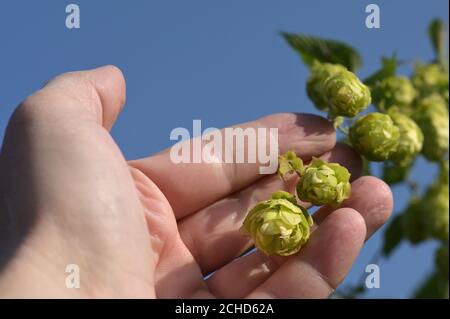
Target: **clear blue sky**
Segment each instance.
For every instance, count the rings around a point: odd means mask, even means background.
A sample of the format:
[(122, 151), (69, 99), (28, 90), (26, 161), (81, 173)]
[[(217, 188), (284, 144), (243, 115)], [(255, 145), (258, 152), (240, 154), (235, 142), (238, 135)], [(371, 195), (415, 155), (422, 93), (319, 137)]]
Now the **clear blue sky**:
[[(307, 70), (297, 56), (276, 33), (280, 30), (318, 35), (351, 42), (362, 54), (365, 63), (359, 74), (363, 77), (377, 69), (380, 55), (390, 55), (395, 49), (401, 59), (432, 59), (432, 53), (425, 30), (432, 17), (441, 17), (448, 23), (448, 0), (418, 1), (351, 1), (323, 1), (211, 0), (129, 1), (83, 0), (75, 1), (81, 8), (81, 30), (68, 30), (65, 26), (65, 6), (72, 2), (60, 0), (25, 1), (21, 0), (1, 0), (0, 6), (0, 139), (11, 112), (22, 99), (41, 86), (50, 78), (62, 72), (90, 68), (106, 64), (115, 64), (123, 70), (127, 80), (127, 104), (112, 133), (127, 158), (144, 156), (170, 146), (169, 133), (175, 127), (191, 127), (193, 119), (202, 119), (204, 126), (223, 127), (280, 111), (315, 112), (304, 91)], [(381, 263), (381, 288), (370, 291), (368, 297), (407, 297), (420, 278), (431, 269), (435, 243), (427, 243), (415, 249), (404, 243), (391, 259)], [(366, 264), (380, 243), (380, 234), (369, 241), (344, 284), (354, 282), (363, 272)], [(381, 8), (381, 29), (365, 29), (365, 5), (376, 2)], [(429, 182), (431, 169), (421, 161), (414, 173), (414, 178)], [(396, 210), (404, 206), (405, 190), (394, 188)], [(408, 69), (400, 69), (407, 74)]]

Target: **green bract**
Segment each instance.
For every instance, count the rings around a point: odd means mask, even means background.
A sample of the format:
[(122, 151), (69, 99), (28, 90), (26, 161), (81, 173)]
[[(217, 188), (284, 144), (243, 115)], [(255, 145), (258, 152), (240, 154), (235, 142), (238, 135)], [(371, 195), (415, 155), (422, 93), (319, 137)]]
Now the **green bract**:
[(415, 158), (417, 154), (421, 151), (423, 145), (423, 141), (424, 137), (420, 128), (412, 119), (407, 116), (395, 111), (391, 111), (389, 114), (395, 125), (399, 128), (400, 132), (399, 142), (398, 146), (396, 150), (389, 158), (398, 165), (402, 167), (406, 167), (410, 165)]
[(336, 163), (328, 163), (315, 157), (312, 162), (306, 168), (297, 185), (297, 194), (300, 199), (311, 203), (315, 205), (323, 205), (328, 204), (333, 206), (337, 206), (350, 196), (351, 188), (349, 180), (350, 180), (350, 174), (346, 168)]
[(422, 152), (426, 158), (432, 161), (440, 161), (448, 151), (449, 147), (449, 116), (446, 103), (438, 94), (433, 94), (418, 101), (415, 112), (414, 117), (422, 131), (424, 136), (424, 143)]
[(289, 151), (284, 154), (285, 155), (280, 155), (278, 159), (279, 163), (278, 170), (278, 174), (282, 177), (283, 177), (287, 174), (291, 174), (295, 172), (300, 175), (303, 174), (304, 168), (303, 162), (301, 158), (297, 157), (297, 156), (294, 151)]
[(399, 143), (400, 131), (398, 127), (394, 123), (389, 115), (375, 112), (360, 117), (350, 129), (349, 134), (350, 142), (357, 151), (368, 159), (374, 161), (383, 161), (389, 159), (392, 154), (396, 152)]
[(429, 235), (433, 238), (448, 242), (449, 238), (449, 188), (448, 184), (437, 184), (431, 186), (428, 190), (423, 200), (426, 211), (427, 211), (427, 224)]
[(322, 63), (316, 61), (311, 68), (310, 78), (308, 79), (306, 89), (308, 97), (312, 100), (314, 104), (318, 109), (323, 110), (328, 107), (328, 101), (325, 96), (323, 87), (326, 80), (331, 76), (343, 71), (348, 70), (343, 66), (338, 64)]
[(267, 255), (271, 255), (275, 254), (285, 256), (296, 253), (308, 241), (310, 234), (310, 228), (313, 223), (312, 219), (305, 208), (297, 204), (294, 196), (286, 192), (280, 191), (273, 194), (271, 199), (258, 203), (248, 214), (245, 219), (241, 228), (243, 232), (252, 237), (256, 247)]
[(391, 107), (396, 106), (402, 108), (409, 106), (413, 101), (417, 94), (412, 84), (408, 78), (401, 76), (392, 76), (383, 80), (375, 85), (372, 89), (372, 95), (374, 103), (380, 111), (385, 111)]
[(371, 102), (371, 98), (370, 89), (360, 81), (356, 75), (349, 71), (342, 71), (328, 78), (324, 84), (324, 90), (325, 96), (328, 101), (329, 111), (333, 117), (340, 116), (349, 117), (353, 117), (368, 107)]
[(418, 65), (415, 69), (415, 71), (412, 77), (412, 82), (418, 91), (420, 92), (421, 96), (426, 96), (434, 93), (438, 93), (444, 96), (447, 95), (448, 99), (448, 92), (449, 82), (448, 73), (444, 71), (440, 65), (436, 64), (426, 64), (424, 65)]

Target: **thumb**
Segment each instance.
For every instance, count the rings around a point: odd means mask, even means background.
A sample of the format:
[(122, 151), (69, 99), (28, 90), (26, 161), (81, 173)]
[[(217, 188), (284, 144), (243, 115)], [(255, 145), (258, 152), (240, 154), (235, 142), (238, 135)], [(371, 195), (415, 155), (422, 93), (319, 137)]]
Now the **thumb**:
[(105, 66), (91, 70), (65, 73), (48, 82), (43, 88), (26, 99), (16, 111), (16, 117), (37, 120), (41, 119), (52, 120), (56, 116), (59, 121), (70, 120), (76, 120), (79, 124), (79, 120), (94, 121), (109, 130), (113, 125), (125, 102), (126, 91), (125, 86), (125, 81), (122, 73), (116, 66)]
[[(16, 109), (9, 123), (0, 155), (0, 256), (6, 256), (4, 263), (0, 257), (0, 288), (18, 273), (23, 274), (21, 282), (16, 285), (20, 291), (31, 281), (35, 287), (47, 287), (48, 295), (63, 295), (68, 292), (64, 285), (65, 267), (69, 264), (80, 265), (82, 293), (98, 293), (98, 287), (102, 287), (104, 295), (113, 290), (134, 295), (143, 292), (152, 292), (154, 261), (153, 253), (148, 244), (150, 240), (141, 203), (128, 166), (120, 150), (108, 132), (120, 112), (125, 100), (125, 84), (122, 74), (117, 68), (109, 66), (89, 71), (67, 73), (53, 79), (40, 90), (29, 97)], [(53, 278), (39, 285), (36, 278)], [(7, 262), (15, 265), (3, 273)], [(39, 291), (29, 291), (30, 296), (39, 296)]]

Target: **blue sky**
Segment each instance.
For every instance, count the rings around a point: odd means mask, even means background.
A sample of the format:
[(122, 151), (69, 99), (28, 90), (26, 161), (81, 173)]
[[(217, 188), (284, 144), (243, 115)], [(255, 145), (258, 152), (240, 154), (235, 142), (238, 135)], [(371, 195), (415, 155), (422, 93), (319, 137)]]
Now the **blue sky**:
[[(127, 104), (112, 133), (127, 158), (146, 156), (171, 145), (169, 138), (170, 131), (176, 127), (191, 128), (193, 119), (201, 119), (204, 127), (222, 127), (254, 119), (267, 114), (288, 111), (317, 113), (307, 99), (304, 87), (308, 73), (298, 57), (277, 34), (279, 30), (317, 35), (351, 42), (362, 54), (364, 64), (359, 74), (364, 77), (377, 69), (381, 55), (390, 55), (396, 50), (400, 58), (409, 61), (418, 58), (425, 60), (432, 59), (432, 51), (426, 35), (426, 28), (432, 17), (440, 17), (448, 23), (448, 0), (418, 1), (357, 1), (353, 0), (331, 1), (318, 0), (306, 1), (230, 0), (226, 1), (194, 0), (72, 1), (81, 7), (81, 30), (68, 30), (65, 26), (65, 8), (71, 1), (46, 1), (2, 0), (0, 6), (0, 138), (15, 106), (25, 97), (40, 87), (50, 78), (62, 72), (91, 68), (106, 64), (115, 64), (123, 70), (127, 80)], [(434, 243), (427, 243), (413, 249), (409, 244), (403, 244), (393, 257), (381, 264), (381, 288), (369, 291), (367, 297), (407, 297), (419, 279), (432, 268)], [(367, 243), (344, 285), (358, 279), (380, 243), (380, 233)], [(364, 23), (366, 15), (364, 7), (370, 3), (377, 3), (381, 10), (381, 29), (367, 29)], [(429, 181), (433, 171), (424, 161), (420, 161), (412, 176), (418, 180)], [(400, 210), (405, 204), (406, 189), (394, 188), (396, 209)], [(401, 73), (408, 74), (408, 67), (402, 67)]]

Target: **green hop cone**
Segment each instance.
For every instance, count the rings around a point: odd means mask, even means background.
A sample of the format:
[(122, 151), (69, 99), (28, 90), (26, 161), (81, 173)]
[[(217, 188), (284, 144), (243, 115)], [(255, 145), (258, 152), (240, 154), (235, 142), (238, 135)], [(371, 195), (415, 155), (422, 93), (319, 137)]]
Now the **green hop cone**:
[(430, 187), (427, 191), (424, 197), (424, 208), (427, 212), (427, 226), (430, 237), (447, 242), (449, 241), (449, 186), (445, 184), (435, 184)]
[(412, 82), (422, 97), (424, 97), (434, 93), (437, 93), (447, 97), (448, 102), (448, 93), (449, 81), (448, 74), (440, 65), (436, 64), (423, 64), (417, 66), (412, 77)]
[(341, 204), (345, 199), (349, 198), (351, 190), (350, 181), (350, 174), (346, 168), (336, 163), (329, 163), (318, 158), (314, 158), (311, 163), (306, 168), (303, 175), (300, 178), (297, 184), (297, 195), (301, 200), (309, 202), (315, 205), (323, 205), (328, 204), (335, 207)]
[(373, 101), (379, 110), (383, 112), (396, 105), (399, 108), (407, 108), (412, 103), (415, 98), (417, 94), (410, 80), (403, 76), (392, 76), (383, 80), (375, 85), (372, 89), (372, 93)]
[(322, 63), (316, 61), (312, 66), (310, 76), (307, 82), (306, 90), (308, 96), (314, 104), (319, 110), (325, 110), (328, 106), (328, 101), (325, 96), (324, 91), (324, 84), (327, 79), (331, 76), (343, 71), (348, 70), (343, 66), (338, 64)]
[(427, 219), (429, 218), (427, 215), (427, 209), (422, 199), (417, 197), (413, 197), (407, 207), (402, 218), (403, 233), (408, 240), (413, 244), (416, 244), (425, 240), (428, 238)]
[(435, 258), (435, 262), (440, 274), (447, 280), (449, 279), (449, 247), (448, 242), (440, 247), (436, 250)]
[(349, 134), (349, 138), (351, 143), (357, 152), (363, 155), (368, 159), (372, 161), (384, 161), (390, 158), (390, 156), (396, 152), (399, 142), (400, 134), (400, 130), (394, 123), (389, 115), (375, 112), (360, 117), (350, 129)]
[(305, 208), (297, 204), (294, 196), (286, 192), (280, 191), (273, 194), (271, 199), (258, 203), (247, 215), (242, 225), (241, 230), (252, 238), (257, 248), (268, 255), (277, 255), (286, 256), (291, 255), (299, 251), (304, 244), (308, 241), (310, 234), (310, 229), (313, 223), (312, 219)]
[(449, 116), (447, 107), (445, 102), (438, 94), (433, 94), (418, 101), (414, 115), (414, 118), (424, 134), (424, 143), (422, 152), (427, 159), (431, 161), (440, 161), (448, 151), (449, 147)]
[(422, 150), (424, 137), (422, 132), (419, 126), (411, 118), (396, 111), (390, 111), (389, 114), (395, 125), (399, 128), (400, 132), (399, 143), (396, 150), (389, 158), (396, 164), (401, 167), (406, 167), (410, 165), (414, 160), (418, 153)]
[(371, 102), (371, 96), (370, 89), (360, 81), (356, 75), (349, 71), (342, 71), (328, 78), (324, 84), (324, 93), (328, 103), (330, 115), (334, 117), (338, 116), (351, 117), (355, 116), (368, 107)]

